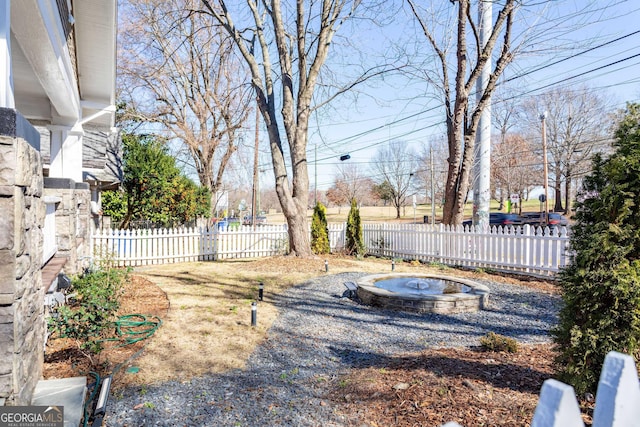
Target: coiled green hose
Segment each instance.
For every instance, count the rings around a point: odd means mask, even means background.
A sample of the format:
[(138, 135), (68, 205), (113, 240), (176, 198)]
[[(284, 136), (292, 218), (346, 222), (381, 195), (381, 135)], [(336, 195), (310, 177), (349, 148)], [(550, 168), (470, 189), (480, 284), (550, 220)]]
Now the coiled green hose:
[(162, 320), (156, 316), (152, 316), (148, 317), (141, 314), (130, 314), (119, 317), (115, 322), (116, 332), (122, 342), (121, 346), (129, 345), (143, 340), (154, 334), (157, 329), (161, 326)]

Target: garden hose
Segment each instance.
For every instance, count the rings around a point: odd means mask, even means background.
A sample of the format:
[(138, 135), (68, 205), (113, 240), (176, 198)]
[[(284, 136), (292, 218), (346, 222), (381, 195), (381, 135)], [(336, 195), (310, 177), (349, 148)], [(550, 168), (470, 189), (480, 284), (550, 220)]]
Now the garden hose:
[(96, 372), (92, 371), (88, 373), (95, 378), (96, 382), (93, 388), (89, 397), (86, 401), (84, 405), (83, 416), (83, 427), (87, 427), (89, 418), (88, 413), (88, 407), (93, 401), (97, 392), (99, 389), (101, 380), (100, 375)]
[[(121, 346), (132, 344), (143, 340), (154, 334), (157, 329), (161, 326), (162, 320), (156, 316), (152, 316), (148, 317), (141, 314), (131, 314), (119, 317), (114, 323), (116, 327), (116, 332), (119, 338), (111, 338), (102, 341), (122, 341)], [(83, 427), (87, 427), (89, 419), (88, 410), (88, 406), (93, 403), (95, 396), (100, 388), (101, 379), (98, 373), (92, 371), (88, 373), (95, 378), (95, 385), (84, 405), (83, 418)], [(115, 374), (125, 362), (121, 362), (113, 371), (111, 375)], [(131, 357), (128, 360), (138, 356), (144, 348), (144, 347)]]
[(115, 322), (116, 332), (122, 342), (121, 346), (132, 344), (143, 340), (154, 334), (157, 329), (161, 326), (162, 320), (156, 316), (152, 316), (148, 317), (141, 314), (130, 314), (119, 317)]

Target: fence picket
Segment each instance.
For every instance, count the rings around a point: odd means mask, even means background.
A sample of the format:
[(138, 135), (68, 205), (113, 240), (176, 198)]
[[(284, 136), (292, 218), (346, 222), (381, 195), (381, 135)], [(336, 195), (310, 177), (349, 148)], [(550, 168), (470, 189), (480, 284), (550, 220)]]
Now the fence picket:
[(538, 404), (536, 408), (532, 422), (531, 427), (585, 427), (582, 420), (578, 402), (575, 395), (573, 387), (570, 386), (554, 379), (549, 379), (544, 382), (541, 390)]
[(597, 391), (593, 422), (594, 427), (602, 426), (621, 427), (636, 425), (640, 420), (640, 388), (638, 380), (638, 376), (633, 357), (615, 352), (610, 352), (605, 359)]

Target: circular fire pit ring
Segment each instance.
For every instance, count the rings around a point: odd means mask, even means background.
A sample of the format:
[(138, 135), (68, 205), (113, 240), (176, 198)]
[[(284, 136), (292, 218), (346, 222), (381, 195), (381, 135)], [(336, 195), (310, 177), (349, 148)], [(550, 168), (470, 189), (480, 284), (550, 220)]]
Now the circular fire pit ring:
[(389, 309), (426, 313), (450, 314), (455, 313), (475, 312), (488, 306), (489, 287), (470, 280), (454, 277), (431, 274), (399, 273), (391, 274), (380, 274), (364, 276), (357, 281), (357, 294), (361, 301), (368, 305)]

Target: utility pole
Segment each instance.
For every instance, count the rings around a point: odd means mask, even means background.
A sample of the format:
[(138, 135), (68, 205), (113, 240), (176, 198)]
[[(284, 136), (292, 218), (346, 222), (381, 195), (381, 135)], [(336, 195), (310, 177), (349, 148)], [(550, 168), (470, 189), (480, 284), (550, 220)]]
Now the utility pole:
[(258, 208), (258, 203), (257, 203), (259, 188), (258, 161), (259, 137), (259, 116), (260, 114), (258, 105), (256, 102), (255, 132), (255, 137), (254, 160), (253, 178), (252, 201), (252, 226), (254, 230), (256, 226), (257, 216), (256, 211)]
[[(473, 204), (473, 222), (483, 229), (488, 228), (489, 224), (490, 196), (490, 157), (491, 147), (490, 143), (491, 131), (491, 104), (489, 100), (481, 113), (476, 136), (475, 157), (475, 172)], [(480, 33), (480, 43), (483, 48), (492, 33), (492, 1), (482, 0), (478, 6)], [(491, 68), (491, 61), (488, 60), (481, 72), (476, 85), (476, 100), (480, 102), (490, 78)]]
[(314, 208), (317, 204), (317, 141), (314, 145)]
[(434, 171), (433, 152), (433, 148), (434, 147), (430, 146), (430, 171), (431, 203), (431, 225), (435, 225), (435, 200), (434, 179)]
[(543, 172), (544, 200), (545, 220), (545, 224), (548, 224), (548, 212), (549, 214), (548, 205), (548, 167), (547, 154), (546, 131), (546, 123), (547, 111), (540, 115), (542, 132), (542, 139), (543, 161)]

